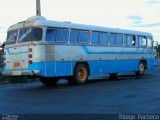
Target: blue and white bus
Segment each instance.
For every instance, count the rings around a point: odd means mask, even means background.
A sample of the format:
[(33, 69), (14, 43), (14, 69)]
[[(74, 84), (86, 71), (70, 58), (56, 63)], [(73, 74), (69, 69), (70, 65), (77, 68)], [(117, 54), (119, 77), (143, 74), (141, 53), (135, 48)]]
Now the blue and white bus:
[(153, 38), (150, 33), (135, 31), (94, 26), (75, 24), (68, 22), (60, 22), (47, 20), (41, 16), (38, 16), (29, 18), (25, 21), (16, 24), (11, 26), (8, 30), (6, 43), (4, 53), (4, 62), (5, 66), (4, 68), (3, 75), (11, 77), (25, 76), (32, 77), (38, 77), (43, 84), (48, 85), (55, 85), (58, 81), (60, 79), (64, 78), (68, 80), (70, 84), (83, 84), (87, 82), (88, 78), (93, 78), (99, 76), (109, 75), (112, 77), (117, 76), (117, 74), (127, 72), (134, 72), (140, 76), (144, 75), (145, 69), (152, 69), (154, 66), (155, 52), (153, 48)]

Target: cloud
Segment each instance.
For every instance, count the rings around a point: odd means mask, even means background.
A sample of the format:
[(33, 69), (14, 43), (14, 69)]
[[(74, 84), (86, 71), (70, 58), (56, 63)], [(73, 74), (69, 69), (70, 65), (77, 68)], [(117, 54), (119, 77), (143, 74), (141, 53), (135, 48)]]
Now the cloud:
[(127, 16), (127, 19), (133, 22), (131, 22), (131, 27), (135, 27), (133, 26), (138, 25), (142, 23), (143, 18), (139, 16)]
[(128, 19), (137, 21), (141, 21), (143, 18), (139, 16), (127, 16)]
[(143, 18), (139, 16), (127, 16), (127, 20), (128, 19), (132, 21), (131, 26), (132, 27), (156, 27), (160, 26), (160, 22), (156, 23), (145, 23), (143, 22)]
[(140, 23), (138, 24), (132, 24), (133, 27), (158, 27), (159, 26), (160, 28), (160, 23), (152, 23), (148, 24)]
[(151, 4), (160, 4), (160, 0), (146, 0), (146, 3)]

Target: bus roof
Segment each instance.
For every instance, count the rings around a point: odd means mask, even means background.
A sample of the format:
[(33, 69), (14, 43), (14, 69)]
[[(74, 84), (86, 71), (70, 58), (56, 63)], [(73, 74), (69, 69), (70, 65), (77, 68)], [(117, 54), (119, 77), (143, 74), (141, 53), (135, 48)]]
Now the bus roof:
[(133, 30), (129, 30), (116, 28), (102, 27), (90, 25), (86, 25), (73, 23), (69, 22), (62, 22), (47, 20), (43, 17), (41, 16), (34, 16), (36, 17), (31, 17), (29, 18), (25, 21), (15, 24), (10, 27), (9, 27), (8, 31), (13, 30), (24, 27), (37, 26), (43, 27), (41, 26), (50, 27), (57, 27), (64, 28), (79, 29), (84, 30), (95, 31), (108, 32), (115, 33), (119, 33), (130, 34), (137, 35), (152, 36), (152, 34), (151, 33), (138, 31)]

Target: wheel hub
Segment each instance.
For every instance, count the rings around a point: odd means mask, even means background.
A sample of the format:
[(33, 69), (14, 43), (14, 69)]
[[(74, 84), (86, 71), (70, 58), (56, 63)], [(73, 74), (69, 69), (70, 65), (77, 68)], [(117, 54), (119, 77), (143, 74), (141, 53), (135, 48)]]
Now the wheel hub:
[(82, 80), (85, 80), (86, 76), (86, 72), (85, 69), (81, 68), (79, 70), (78, 76), (79, 74), (79, 78)]

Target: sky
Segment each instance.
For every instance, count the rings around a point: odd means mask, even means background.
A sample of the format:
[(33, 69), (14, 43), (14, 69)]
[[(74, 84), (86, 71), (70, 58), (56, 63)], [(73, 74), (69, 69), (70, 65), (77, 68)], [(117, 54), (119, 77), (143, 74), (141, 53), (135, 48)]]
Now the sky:
[[(114, 28), (118, 28), (135, 30), (148, 32), (152, 33), (155, 41), (159, 41), (159, 45), (160, 43), (160, 0), (41, 0), (41, 10), (42, 16), (43, 16), (50, 20), (61, 21), (69, 21), (73, 23), (76, 23), (92, 25), (109, 27)], [(36, 13), (36, 0), (0, 0), (0, 41), (1, 43), (5, 41), (7, 28), (13, 24), (25, 20), (29, 17), (34, 16)]]

